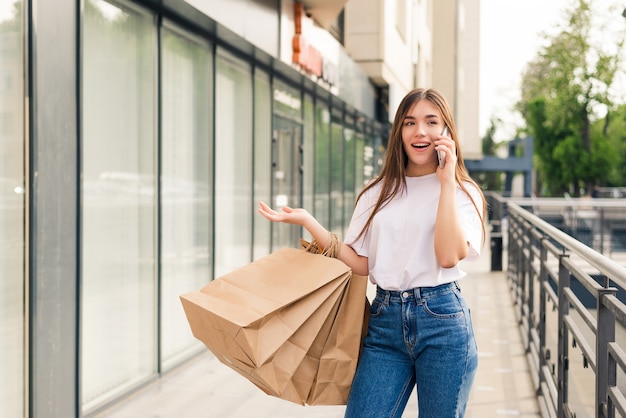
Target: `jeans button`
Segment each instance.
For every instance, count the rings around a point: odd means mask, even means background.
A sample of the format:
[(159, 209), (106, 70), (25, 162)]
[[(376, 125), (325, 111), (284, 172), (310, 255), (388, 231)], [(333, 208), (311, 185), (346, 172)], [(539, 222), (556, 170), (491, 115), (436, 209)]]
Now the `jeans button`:
[(408, 292), (406, 292), (406, 291), (402, 293), (402, 297), (406, 299), (406, 297), (407, 299), (409, 295)]

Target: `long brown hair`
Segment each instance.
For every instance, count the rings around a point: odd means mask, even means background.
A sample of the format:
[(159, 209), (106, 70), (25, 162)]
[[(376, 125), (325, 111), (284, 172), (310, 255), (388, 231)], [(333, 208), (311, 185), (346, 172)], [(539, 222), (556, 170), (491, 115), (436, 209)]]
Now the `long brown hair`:
[[(427, 100), (439, 110), (444, 123), (448, 127), (450, 136), (455, 144), (457, 156), (457, 163), (455, 169), (455, 181), (472, 202), (481, 220), (484, 221), (483, 217), (486, 212), (486, 202), (480, 187), (471, 178), (465, 166), (451, 110), (447, 102), (441, 93), (434, 89), (423, 89), (419, 88), (411, 91), (405, 96), (399, 105), (395, 115), (388, 141), (386, 156), (379, 176), (366, 185), (357, 197), (357, 202), (366, 191), (382, 182), (382, 189), (374, 208), (362, 230), (356, 239), (360, 238), (369, 228), (375, 215), (400, 192), (406, 190), (406, 168), (408, 161), (408, 157), (403, 147), (402, 134), (403, 121), (411, 109), (421, 100)], [(468, 182), (475, 186), (482, 199), (482, 212), (463, 183)], [(483, 243), (485, 238), (485, 231), (484, 222), (482, 222), (483, 236)]]

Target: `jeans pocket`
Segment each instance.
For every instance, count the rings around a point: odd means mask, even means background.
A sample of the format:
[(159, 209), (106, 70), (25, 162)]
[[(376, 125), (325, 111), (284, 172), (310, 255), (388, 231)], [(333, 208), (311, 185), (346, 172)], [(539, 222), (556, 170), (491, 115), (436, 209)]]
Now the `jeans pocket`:
[(370, 308), (370, 318), (374, 318), (380, 316), (384, 310), (384, 306), (383, 302), (379, 298), (375, 298), (372, 302)]
[(463, 304), (461, 300), (461, 296), (455, 291), (448, 292), (437, 294), (425, 298), (423, 304), (424, 310), (433, 317), (442, 319), (462, 317), (464, 315)]

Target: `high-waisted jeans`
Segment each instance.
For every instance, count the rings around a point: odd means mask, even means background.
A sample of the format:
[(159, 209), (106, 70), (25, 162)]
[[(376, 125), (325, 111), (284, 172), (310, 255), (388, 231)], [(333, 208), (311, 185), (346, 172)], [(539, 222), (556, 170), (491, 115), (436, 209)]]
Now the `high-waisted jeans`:
[(477, 365), (477, 350), (468, 307), (456, 282), (432, 287), (423, 287), (401, 292), (377, 289), (376, 297), (372, 303), (368, 331), (351, 390), (345, 414), (345, 418), (382, 418), (401, 417), (412, 390), (417, 385), (419, 418), (463, 418)]

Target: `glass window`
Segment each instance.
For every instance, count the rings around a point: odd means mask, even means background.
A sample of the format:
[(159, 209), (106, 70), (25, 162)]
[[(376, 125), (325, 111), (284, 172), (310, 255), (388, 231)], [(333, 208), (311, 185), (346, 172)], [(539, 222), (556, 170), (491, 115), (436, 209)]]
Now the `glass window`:
[(344, 180), (344, 145), (343, 126), (334, 120), (331, 126), (331, 145), (330, 168), (330, 221), (329, 230), (343, 237), (343, 225), (344, 203), (343, 192), (344, 188), (343, 184)]
[[(315, 140), (314, 136), (315, 130), (314, 120), (315, 116), (315, 111), (311, 95), (304, 95), (303, 110), (304, 124), (303, 131), (302, 182), (303, 193), (302, 194), (303, 203), (302, 207), (309, 211), (310, 213), (314, 213), (314, 205), (315, 157)], [(312, 240), (310, 234), (306, 233), (305, 239)]]
[[(264, 72), (257, 70), (254, 77), (255, 82), (254, 89), (255, 93), (254, 106), (254, 205), (261, 201), (271, 205), (271, 172), (272, 128), (271, 124), (272, 118), (271, 91), (269, 75)], [(254, 215), (254, 249), (253, 258), (257, 259), (270, 253), (271, 223), (259, 215)]]
[(365, 138), (362, 133), (358, 132), (354, 136), (354, 150), (355, 154), (354, 161), (354, 190), (356, 193), (355, 199), (364, 187), (365, 183)]
[(156, 372), (156, 293), (155, 140), (156, 31), (153, 17), (132, 7), (120, 6), (100, 0), (87, 0), (84, 5), (82, 89), (82, 151), (81, 306), (81, 393), (84, 412), (145, 380)]
[(161, 359), (164, 370), (187, 358), (201, 346), (191, 333), (179, 299), (180, 295), (194, 289), (199, 289), (208, 282), (211, 276), (212, 204), (211, 178), (212, 88), (212, 58), (208, 43), (185, 35), (173, 26), (168, 26), (162, 33), (162, 93), (161, 186), (161, 334)]
[(24, 416), (25, 324), (24, 290), (25, 286), (24, 263), (25, 232), (24, 223), (24, 148), (25, 144), (24, 131), (24, 29), (23, 0), (11, 0), (0, 3), (0, 261), (0, 417), (20, 417)]
[(343, 228), (341, 237), (345, 235), (353, 211), (355, 200), (355, 192), (356, 146), (355, 133), (353, 129), (345, 128), (344, 131), (344, 157), (343, 206)]
[(314, 215), (321, 224), (330, 229), (329, 197), (330, 191), (330, 176), (329, 172), (330, 166), (329, 162), (330, 150), (330, 113), (326, 105), (322, 104), (316, 104), (315, 111), (315, 182)]
[[(275, 79), (273, 87), (274, 106), (272, 156), (272, 206), (279, 211), (285, 206), (296, 207), (301, 207), (301, 175), (300, 171), (302, 155), (302, 128), (301, 124), (302, 112), (301, 91)], [(282, 223), (272, 223), (272, 249), (278, 249), (286, 246), (297, 247), (301, 236), (301, 228), (294, 225)]]
[[(300, 150), (302, 126), (295, 121), (275, 116), (273, 120), (272, 179), (272, 206), (277, 210), (282, 210), (285, 206), (296, 207), (301, 207), (300, 184), (300, 176), (299, 169), (301, 159)], [(284, 247), (297, 247), (301, 236), (301, 228), (295, 225), (283, 223), (272, 223), (272, 249), (278, 249)]]
[(381, 159), (384, 151), (381, 146), (379, 150), (378, 155), (375, 155), (375, 151), (374, 144), (377, 140), (373, 134), (369, 134), (365, 136), (363, 147), (363, 185), (378, 174), (378, 168), (382, 162), (381, 160), (379, 165), (377, 163), (376, 158)]
[(278, 80), (275, 80), (274, 85), (274, 114), (279, 115), (291, 120), (300, 121), (301, 119), (302, 105), (300, 96), (300, 92), (296, 89)]
[(252, 201), (252, 81), (250, 65), (220, 49), (217, 57), (215, 127), (216, 132), (215, 143), (216, 156), (215, 201), (215, 273), (217, 277), (244, 265), (251, 261), (252, 216), (256, 207)]

